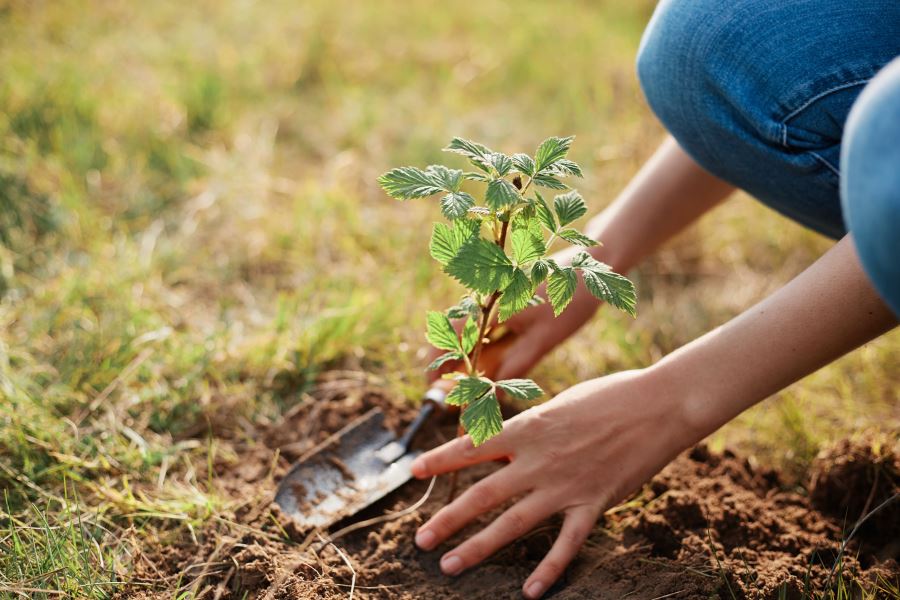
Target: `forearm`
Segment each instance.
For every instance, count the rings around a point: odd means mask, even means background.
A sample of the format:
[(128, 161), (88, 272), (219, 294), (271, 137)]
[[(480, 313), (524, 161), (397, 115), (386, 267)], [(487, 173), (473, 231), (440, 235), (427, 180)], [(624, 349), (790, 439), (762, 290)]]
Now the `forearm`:
[(697, 441), (749, 407), (897, 325), (897, 320), (877, 294), (862, 269), (850, 236), (846, 236), (809, 268), (777, 292), (729, 322), (674, 352), (651, 368), (668, 389), (675, 390), (683, 399), (687, 444)]
[(674, 139), (668, 138), (635, 176), (614, 202), (588, 224), (586, 233), (602, 242), (603, 246), (592, 249), (594, 257), (609, 264), (620, 273), (628, 270), (725, 198), (734, 190), (732, 186), (705, 171), (683, 152)]

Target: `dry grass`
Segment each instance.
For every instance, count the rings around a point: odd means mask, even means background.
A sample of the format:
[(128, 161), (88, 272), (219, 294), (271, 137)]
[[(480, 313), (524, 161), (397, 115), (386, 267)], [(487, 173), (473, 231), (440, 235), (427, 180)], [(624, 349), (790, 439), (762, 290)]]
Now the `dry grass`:
[[(324, 368), (371, 370), (396, 394), (414, 399), (421, 388), (423, 310), (450, 302), (456, 293), (423, 253), (435, 209), (425, 203), (401, 205), (381, 195), (374, 178), (390, 165), (429, 163), (451, 135), (470, 135), (508, 152), (532, 147), (546, 135), (577, 133), (575, 156), (589, 174), (580, 188), (595, 211), (608, 203), (663, 136), (640, 96), (633, 73), (634, 50), (653, 3), (625, 1), (506, 4), (487, 0), (475, 12), (451, 11), (446, 3), (313, 2), (222, 3), (13, 2), (0, 10), (0, 292), (0, 488), (0, 595), (108, 595), (128, 573), (132, 545), (161, 528), (197, 526), (223, 509), (205, 467), (216, 450), (216, 424), (275, 418), (299, 400)], [(633, 274), (640, 288), (639, 318), (634, 322), (608, 311), (541, 365), (536, 377), (554, 392), (582, 378), (647, 364), (762, 298), (811, 263), (830, 244), (741, 196), (710, 215)], [(900, 346), (896, 332), (850, 355), (748, 412), (715, 436), (715, 442), (732, 444), (801, 473), (820, 446), (855, 431), (899, 429)]]

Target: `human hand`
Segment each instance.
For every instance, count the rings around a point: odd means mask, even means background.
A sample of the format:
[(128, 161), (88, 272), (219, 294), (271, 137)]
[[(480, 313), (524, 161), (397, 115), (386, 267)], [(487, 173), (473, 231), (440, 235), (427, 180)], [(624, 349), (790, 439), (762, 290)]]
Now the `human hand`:
[(522, 587), (526, 598), (539, 598), (558, 579), (583, 544), (600, 515), (655, 474), (694, 440), (687, 427), (680, 427), (681, 401), (651, 369), (624, 372), (578, 384), (542, 405), (530, 409), (505, 422), (502, 433), (476, 448), (466, 435), (419, 456), (411, 467), (416, 478), (430, 477), (483, 462), (507, 459), (510, 463), (472, 486), (418, 529), (415, 542), (421, 549), (432, 550), (475, 518), (514, 497), (522, 498), (484, 529), (442, 556), (440, 569), (453, 576), (476, 565), (556, 512), (566, 514), (558, 539)]

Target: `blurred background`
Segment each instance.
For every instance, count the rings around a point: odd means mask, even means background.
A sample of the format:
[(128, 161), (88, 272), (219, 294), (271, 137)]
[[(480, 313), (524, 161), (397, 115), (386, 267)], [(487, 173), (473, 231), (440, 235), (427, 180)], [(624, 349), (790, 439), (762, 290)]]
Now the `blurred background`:
[[(214, 516), (220, 506), (203, 470), (222, 424), (273, 420), (302, 399), (321, 373), (338, 370), (362, 374), (400, 401), (416, 402), (423, 388), (424, 310), (450, 306), (459, 291), (425, 252), (437, 205), (427, 201), (400, 203), (385, 196), (374, 180), (396, 165), (463, 164), (439, 150), (456, 134), (507, 153), (532, 151), (548, 135), (577, 135), (571, 156), (586, 170), (579, 187), (594, 214), (610, 202), (665, 136), (646, 106), (633, 73), (637, 44), (655, 3), (647, 0), (477, 2), (245, 1), (190, 2), (5, 2), (0, 5), (0, 484), (0, 583), (31, 578), (34, 586), (91, 580), (95, 559), (127, 561), (121, 550), (66, 536), (73, 518), (89, 515), (98, 528), (149, 530), (175, 519), (190, 526)], [(739, 194), (631, 274), (640, 294), (636, 321), (608, 309), (541, 365), (534, 377), (551, 393), (586, 378), (649, 364), (768, 295), (815, 260), (831, 243)], [(736, 447), (800, 477), (822, 445), (866, 428), (895, 433), (900, 425), (900, 341), (897, 331), (846, 357), (748, 412), (713, 436), (712, 445)]]

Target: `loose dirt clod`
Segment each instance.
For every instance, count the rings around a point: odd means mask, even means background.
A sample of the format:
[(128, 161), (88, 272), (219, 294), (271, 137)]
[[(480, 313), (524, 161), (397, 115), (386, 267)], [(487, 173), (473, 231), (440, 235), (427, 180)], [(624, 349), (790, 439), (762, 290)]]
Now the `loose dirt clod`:
[[(801, 598), (808, 584), (818, 590), (835, 562), (842, 539), (867, 504), (871, 506), (897, 486), (897, 449), (844, 442), (818, 459), (809, 494), (783, 490), (777, 471), (757, 468), (733, 452), (713, 453), (701, 445), (679, 457), (641, 491), (627, 508), (609, 513), (549, 596), (557, 599), (598, 598), (654, 599), (669, 594), (674, 598)], [(336, 542), (353, 564), (352, 571), (333, 547), (320, 545), (313, 533), (300, 531), (271, 502), (273, 489), (290, 464), (286, 458), (272, 459), (282, 446), (299, 444), (296, 431), (305, 432), (310, 448), (356, 416), (377, 405), (384, 410), (392, 427), (401, 428), (415, 412), (395, 407), (383, 396), (361, 387), (318, 396), (317, 401), (293, 411), (285, 422), (260, 428), (255, 443), (242, 435), (232, 445), (243, 469), (223, 460), (215, 465), (221, 494), (235, 502), (230, 518), (210, 521), (194, 543), (186, 530), (173, 530), (170, 538), (144, 549), (132, 575), (136, 583), (119, 594), (119, 598), (171, 598), (172, 582), (182, 576), (182, 588), (198, 590), (203, 598), (346, 598), (355, 571), (354, 598), (427, 600), (519, 598), (523, 581), (549, 549), (558, 532), (559, 520), (554, 519), (497, 553), (483, 565), (456, 578), (445, 577), (437, 566), (441, 554), (487, 523), (503, 509), (485, 516), (433, 553), (420, 552), (412, 543), (417, 526), (442, 506), (448, 483), (443, 477), (419, 512), (349, 534)], [(877, 579), (900, 585), (896, 506), (872, 522), (858, 540), (852, 540), (842, 558), (842, 577), (869, 585)], [(429, 482), (414, 481), (353, 518), (360, 520), (403, 508), (421, 498)], [(455, 424), (448, 422), (420, 436), (430, 447), (455, 436)], [(501, 466), (491, 464), (471, 468), (459, 474), (462, 488)]]

